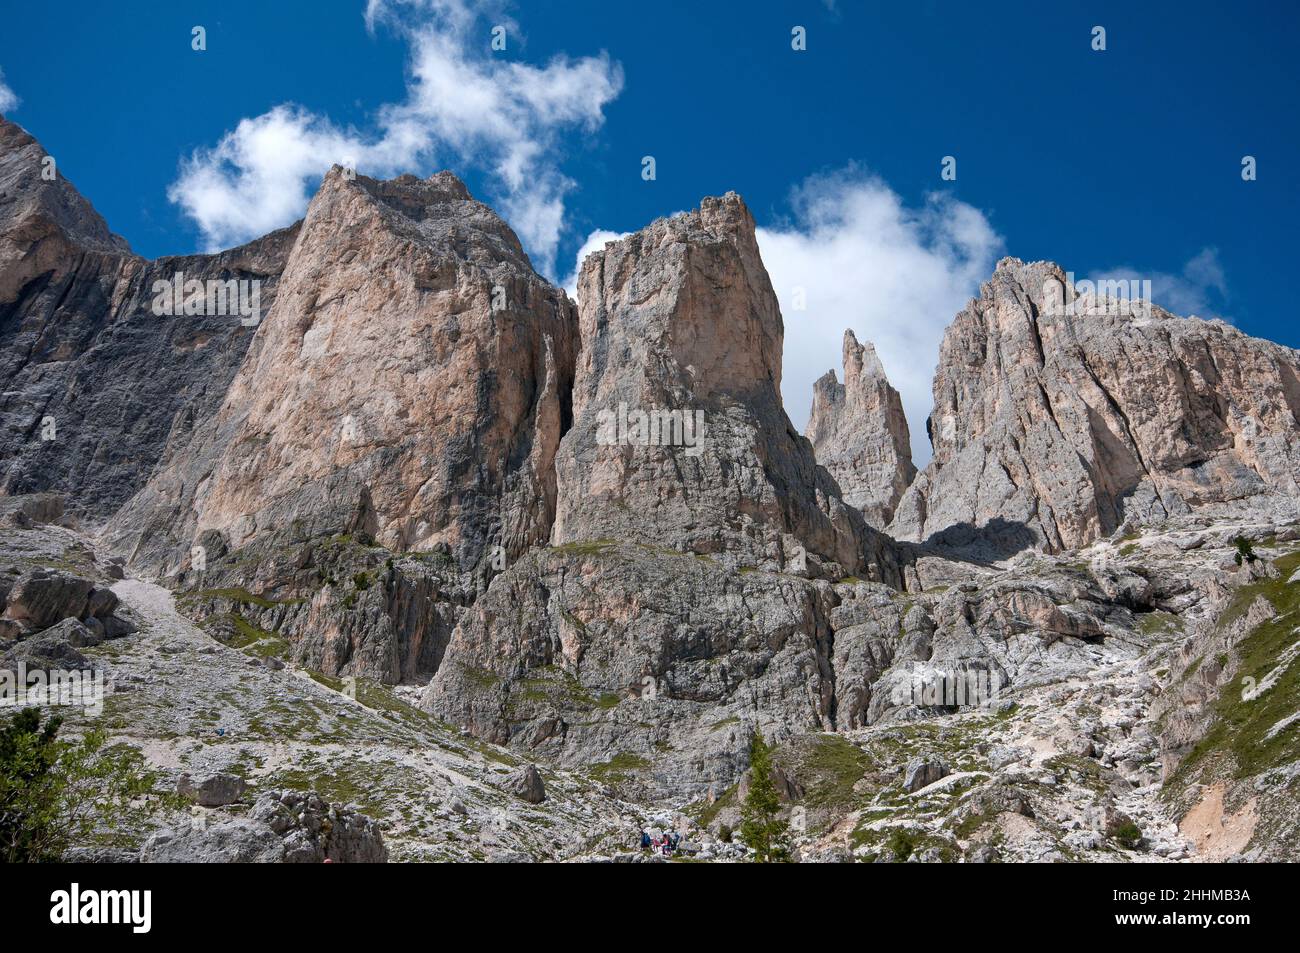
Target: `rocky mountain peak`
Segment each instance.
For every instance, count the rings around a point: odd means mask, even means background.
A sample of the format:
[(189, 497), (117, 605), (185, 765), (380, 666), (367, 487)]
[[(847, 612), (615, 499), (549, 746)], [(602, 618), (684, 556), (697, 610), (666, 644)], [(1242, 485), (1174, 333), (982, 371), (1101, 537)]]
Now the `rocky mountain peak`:
[[(111, 712), (64, 705), (72, 733), (111, 728), (194, 806), (164, 799), (113, 830), (113, 848), (84, 837), (63, 859), (348, 861), (631, 857), (639, 827), (686, 827), (681, 850), (702, 860), (746, 857), (729, 832), (740, 826), (755, 731), (774, 744), (773, 774), (799, 859), (940, 860), (1294, 859), (1296, 760), (1292, 618), (1300, 609), (1300, 406), (1300, 355), (1220, 323), (1178, 318), (1109, 286), (1070, 287), (1056, 264), (1006, 258), (947, 330), (934, 385), (933, 462), (914, 479), (902, 406), (872, 345), (845, 332), (842, 369), (817, 381), (807, 439), (796, 433), (780, 403), (782, 319), (744, 202), (732, 192), (607, 245), (583, 264), (578, 306), (534, 272), (513, 231), (450, 173), (379, 180), (331, 169), (301, 222), (228, 252), (145, 260), (131, 254), (66, 180), (39, 178), (44, 151), (18, 127), (0, 122), (0, 665), (95, 667), (115, 687)], [(157, 309), (153, 287), (181, 281), (259, 286), (255, 319), (218, 308)], [(309, 791), (364, 786), (368, 817)], [(877, 530), (892, 514), (892, 531), (931, 546), (899, 545)], [(994, 561), (1025, 547), (1075, 550)]]
[(838, 483), (845, 501), (860, 510), (869, 524), (882, 527), (889, 523), (897, 503), (917, 472), (911, 458), (910, 433), (898, 393), (890, 384), (872, 343), (860, 344), (851, 329), (845, 332), (843, 344), (844, 385), (838, 383), (833, 369), (815, 383), (812, 410), (806, 433), (817, 459)]
[[(755, 240), (753, 219), (738, 196), (728, 194), (604, 246), (585, 260), (579, 280), (579, 352), (573, 386), (573, 419), (555, 455), (557, 506), (550, 548), (536, 548), (496, 577), (454, 631), (422, 702), (427, 709), (492, 741), (518, 743), (559, 763), (584, 763), (611, 746), (634, 760), (659, 750), (689, 752), (690, 767), (659, 757), (645, 779), (657, 790), (703, 796), (710, 778), (732, 774), (744, 731), (715, 731), (718, 726), (753, 717), (778, 732), (790, 724), (827, 727), (865, 706), (865, 699), (839, 709), (831, 645), (857, 660), (868, 650), (829, 637), (833, 584), (845, 577), (903, 586), (901, 551), (848, 506), (785, 414), (779, 397), (782, 317)], [(551, 693), (558, 672), (569, 687)]]
[(57, 169), (39, 143), (21, 127), (0, 116), (0, 305), (14, 300), (25, 285), (38, 275), (67, 273), (81, 251), (125, 258), (132, 255), (128, 242), (111, 232), (104, 220)]
[[(723, 196), (705, 198), (698, 209), (662, 219), (588, 256), (579, 275), (578, 298), (593, 333), (616, 334), (620, 345), (630, 348), (634, 361), (629, 381), (650, 374), (662, 383), (702, 396), (762, 391), (769, 396), (779, 390), (783, 339), (782, 318), (758, 249), (753, 218), (742, 199), (732, 191)], [(589, 350), (592, 374), (614, 384), (614, 377), (602, 374), (613, 360), (621, 371), (626, 354), (599, 346)], [(647, 368), (635, 358), (655, 354), (667, 361), (660, 368)], [(706, 273), (731, 282), (719, 290), (706, 287)], [(580, 412), (587, 395), (579, 392), (574, 412)], [(607, 317), (618, 320), (617, 330), (602, 326)], [(653, 288), (657, 300), (645, 300)]]
[(934, 384), (935, 408), (928, 423), (935, 457), (901, 501), (890, 531), (900, 538), (979, 546), (991, 554), (1006, 554), (1031, 545), (1056, 550), (1080, 547), (1125, 525), (1151, 524), (1194, 511), (1227, 516), (1264, 515), (1279, 519), (1294, 511), (1300, 460), (1295, 437), (1300, 427), (1300, 353), (1270, 342), (1250, 338), (1223, 322), (1177, 317), (1127, 292), (1140, 290), (1101, 284), (1066, 287), (1067, 276), (1057, 264), (1007, 258), (945, 332)]
[(806, 556), (836, 564), (836, 571), (855, 571), (865, 563), (861, 521), (842, 501), (785, 415), (779, 395), (783, 326), (779, 307), (758, 250), (753, 219), (740, 197), (730, 192), (721, 198), (706, 198), (696, 210), (665, 219), (587, 256), (579, 281), (581, 351), (574, 386), (574, 421), (558, 456), (559, 507), (552, 540), (560, 544), (600, 538), (636, 539), (702, 553), (718, 553), (741, 565), (803, 566)]
[(450, 171), (439, 172), (423, 179), (408, 173), (389, 180), (378, 180), (335, 166), (325, 177), (305, 216), (310, 221), (316, 208), (344, 227), (366, 227), (372, 215), (389, 231), (416, 244), (425, 245), (439, 255), (453, 257), (489, 270), (503, 263), (531, 272), (532, 264), (513, 230), (488, 206), (474, 199), (462, 181)]
[(0, 116), (0, 236), (4, 237), (7, 252), (12, 255), (23, 242), (36, 242), (47, 229), (57, 228), (71, 241), (87, 249), (125, 255), (131, 254), (129, 244), (121, 237), (112, 233), (100, 215), (57, 170), (57, 166), (46, 164), (48, 155), (38, 142), (20, 126)]
[(472, 196), (463, 181), (454, 173), (448, 170), (442, 170), (422, 179), (412, 174), (402, 174), (384, 183), (394, 188), (417, 189), (422, 188), (427, 191), (444, 195), (449, 199), (464, 200), (471, 200)]
[[(551, 463), (566, 411), (576, 343), (574, 310), (563, 294), (534, 273), (512, 230), (449, 173), (380, 181), (335, 167), (310, 204), (284, 274), (279, 303), (264, 319), (258, 338), (213, 421), (138, 502), (179, 532), (152, 557), (174, 565), (199, 532), (218, 531), (232, 549), (279, 535), (295, 520), (301, 532), (360, 532), (395, 551), (450, 547), (459, 562), (472, 568), (494, 544), (513, 554), (549, 535), (554, 495)], [(151, 521), (134, 514), (121, 527), (128, 532)], [(179, 523), (167, 515), (177, 504), (185, 515)]]
[[(1019, 860), (1292, 856), (1295, 799), (1268, 778), (1295, 775), (1294, 704), (1281, 679), (1295, 653), (1276, 623), (1300, 610), (1291, 580), (1300, 569), (1300, 355), (1218, 323), (1178, 318), (1103, 286), (1069, 288), (1056, 264), (1005, 259), (947, 331), (934, 387), (933, 462), (912, 481), (907, 422), (872, 344), (844, 335), (842, 384), (833, 370), (817, 382), (807, 439), (796, 433), (780, 404), (782, 320), (744, 202), (732, 192), (607, 245), (583, 264), (578, 306), (533, 271), (513, 231), (450, 173), (379, 181), (336, 168), (326, 175), (302, 222), (225, 253), (144, 260), (119, 247), (98, 215), (65, 181), (32, 179), (44, 152), (9, 123), (0, 135), (0, 371), (0, 663), (101, 665), (115, 686), (112, 721), (217, 822), (204, 832), (180, 809), (136, 851), (76, 847), (83, 858), (333, 860), (483, 858), (507, 846), (549, 860), (631, 844), (643, 799), (718, 835), (739, 825), (753, 732), (771, 740), (783, 810), (801, 811), (800, 858)], [(221, 312), (158, 314), (152, 287), (179, 281), (258, 283), (261, 320)], [(384, 826), (290, 786), (327, 776), (371, 787)], [(1263, 700), (1224, 709), (1227, 691), (1258, 677)], [(743, 846), (701, 841), (697, 858), (743, 858)], [(892, 531), (932, 546), (899, 545), (874, 528), (892, 515)], [(1078, 551), (993, 561), (1030, 546)], [(270, 744), (275, 764), (249, 756)]]
[(846, 329), (844, 337), (842, 358), (846, 381), (869, 379), (873, 380), (885, 379), (885, 372), (873, 344), (869, 341), (864, 344), (859, 344), (852, 330)]

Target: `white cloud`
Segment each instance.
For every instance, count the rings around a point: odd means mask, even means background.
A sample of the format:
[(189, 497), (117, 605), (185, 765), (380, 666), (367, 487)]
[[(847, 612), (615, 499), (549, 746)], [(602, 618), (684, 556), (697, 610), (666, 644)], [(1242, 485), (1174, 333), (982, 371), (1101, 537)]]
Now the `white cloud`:
[(0, 113), (8, 113), (16, 109), (19, 104), (20, 100), (10, 87), (4, 81), (3, 70), (0, 70)]
[(561, 54), (539, 67), (490, 51), (489, 25), (500, 23), (518, 40), (513, 22), (501, 17), (481, 22), (482, 5), (469, 0), (370, 0), (364, 17), (369, 28), (384, 24), (398, 31), (410, 45), (406, 100), (380, 107), (374, 136), (336, 127), (326, 118), (286, 104), (242, 122), (210, 149), (201, 149), (185, 163), (168, 196), (198, 223), (210, 251), (244, 241), (295, 220), (305, 208), (316, 180), (332, 163), (350, 161), (363, 174), (386, 177), (404, 172), (429, 171), (450, 158), (482, 167), (490, 173), (495, 201), (543, 273), (554, 274), (556, 250), (563, 225), (565, 196), (574, 185), (557, 166), (561, 137), (576, 131), (591, 131), (602, 125), (605, 106), (622, 91), (622, 69), (604, 54), (574, 60)]
[(1206, 247), (1186, 263), (1178, 274), (1147, 270), (1124, 266), (1104, 270), (1088, 276), (1089, 280), (1150, 281), (1150, 297), (1153, 303), (1177, 315), (1207, 318), (1219, 318), (1231, 322), (1232, 318), (1221, 312), (1228, 295), (1225, 270), (1219, 260), (1217, 249)]
[(590, 233), (576, 253), (573, 271), (562, 281), (562, 286), (569, 296), (576, 301), (576, 290), (582, 264), (586, 257), (593, 252), (602, 249), (607, 242), (619, 240), (632, 233), (606, 230), (595, 230)]
[[(990, 275), (1004, 244), (981, 212), (970, 205), (934, 194), (920, 208), (910, 208), (882, 181), (852, 168), (837, 174), (812, 178), (794, 192), (792, 223), (758, 230), (760, 249), (780, 302), (785, 323), (783, 401), (793, 423), (802, 430), (810, 412), (813, 382), (832, 367), (842, 382), (841, 348), (844, 329), (852, 328), (859, 340), (873, 342), (893, 386), (900, 392), (910, 428), (914, 459), (922, 467), (932, 455), (924, 424), (932, 408), (932, 381), (944, 329)], [(795, 310), (795, 296), (802, 287), (807, 310)]]
[(344, 163), (350, 158), (359, 163), (359, 147), (354, 135), (336, 129), (326, 120), (291, 106), (282, 105), (254, 118), (241, 120), (234, 130), (225, 134), (214, 149), (201, 151), (184, 165), (180, 179), (169, 188), (169, 198), (198, 223), (210, 251), (235, 245), (292, 222), (301, 215), (309, 199), (309, 180), (322, 174), (333, 162)]

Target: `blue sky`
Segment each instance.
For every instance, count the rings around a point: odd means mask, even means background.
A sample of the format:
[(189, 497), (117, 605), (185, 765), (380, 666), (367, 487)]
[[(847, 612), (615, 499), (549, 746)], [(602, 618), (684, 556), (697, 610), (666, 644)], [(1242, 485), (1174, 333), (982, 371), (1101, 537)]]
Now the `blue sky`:
[[(305, 3), (223, 2), (22, 4), (4, 0), (0, 72), (19, 103), (5, 112), (39, 138), (65, 173), (139, 253), (151, 256), (204, 249), (295, 218), (339, 144), (359, 144), (361, 172), (453, 170), (515, 225), (539, 268), (563, 281), (592, 232), (624, 232), (732, 188), (744, 195), (763, 230), (760, 240), (786, 314), (786, 406), (802, 427), (812, 377), (839, 363), (839, 337), (845, 326), (878, 343), (887, 371), (903, 391), (914, 434), (922, 428), (939, 334), (999, 255), (1053, 259), (1079, 275), (1122, 272), (1153, 278), (1158, 304), (1227, 317), (1249, 333), (1300, 346), (1289, 284), (1300, 198), (1289, 162), (1299, 153), (1300, 8), (1290, 3), (1058, 3), (672, 2), (529, 2), (478, 11), (466, 0), (386, 0), (367, 19), (364, 0)], [(238, 168), (227, 133), (278, 108), (283, 128), (262, 128), (274, 169)], [(474, 78), (478, 107), (446, 98), (465, 75)], [(491, 26), (506, 24), (507, 50), (490, 51)], [(1241, 159), (1256, 156), (1259, 180), (1242, 182)], [(957, 181), (940, 180), (941, 159), (957, 158)], [(207, 51), (191, 50), (193, 25), (207, 28)], [(411, 80), (420, 63), (449, 86)], [(790, 49), (795, 24), (807, 29), (807, 51)], [(1106, 51), (1091, 50), (1093, 26), (1106, 27)], [(656, 181), (640, 178), (645, 154), (656, 157)], [(792, 307), (793, 285), (805, 288), (807, 310)]]

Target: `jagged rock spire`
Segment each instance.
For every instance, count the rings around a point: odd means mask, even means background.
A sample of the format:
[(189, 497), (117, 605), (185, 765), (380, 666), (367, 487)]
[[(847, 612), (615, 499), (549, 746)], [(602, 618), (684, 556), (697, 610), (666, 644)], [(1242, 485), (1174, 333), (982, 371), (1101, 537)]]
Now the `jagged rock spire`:
[[(753, 218), (740, 197), (732, 193), (705, 199), (698, 210), (659, 221), (590, 255), (583, 264), (578, 290), (582, 347), (574, 388), (574, 423), (557, 456), (559, 504), (553, 542), (562, 543), (603, 538), (633, 540), (723, 556), (741, 565), (817, 573), (816, 562), (826, 563), (828, 572), (857, 572), (878, 561), (878, 548), (857, 513), (845, 505), (784, 413), (779, 395), (783, 329), (778, 303), (759, 253)], [(699, 427), (697, 446), (660, 432), (641, 440), (640, 417)]]
[(838, 382), (833, 369), (815, 383), (812, 409), (806, 435), (813, 445), (817, 460), (837, 481), (846, 502), (860, 510), (869, 524), (883, 528), (891, 520), (896, 504), (917, 473), (911, 457), (910, 434), (899, 394), (890, 384), (872, 343), (860, 344), (851, 329), (845, 331), (843, 346), (844, 385)]

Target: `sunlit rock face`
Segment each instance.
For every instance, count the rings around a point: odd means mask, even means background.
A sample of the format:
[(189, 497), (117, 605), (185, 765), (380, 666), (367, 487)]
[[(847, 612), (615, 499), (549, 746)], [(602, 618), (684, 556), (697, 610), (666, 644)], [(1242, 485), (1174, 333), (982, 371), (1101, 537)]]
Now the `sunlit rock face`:
[(928, 424), (935, 455), (900, 503), (889, 531), (900, 538), (980, 545), (999, 555), (1032, 545), (1055, 550), (1079, 547), (1126, 524), (1152, 524), (1193, 510), (1213, 514), (1286, 518), (1294, 514), (1300, 458), (1300, 355), (1291, 349), (1247, 336), (1223, 322), (1177, 317), (1144, 302), (1126, 306), (1091, 295), (1075, 298), (1056, 264), (1007, 258), (946, 331), (934, 384), (934, 410)]
[(576, 312), (565, 295), (536, 275), (512, 231), (449, 173), (379, 182), (334, 169), (309, 206), (272, 308), (214, 419), (129, 507), (113, 527), (120, 536), (147, 529), (133, 549), (138, 559), (163, 564), (205, 531), (218, 530), (232, 550), (265, 535), (354, 531), (395, 552), (447, 548), (463, 568), (473, 567), (499, 547), (508, 559), (549, 537), (555, 508), (554, 457), (566, 418), (576, 346)]
[(870, 526), (884, 527), (890, 522), (896, 505), (917, 473), (911, 459), (910, 434), (899, 394), (890, 384), (872, 343), (860, 344), (851, 330), (845, 330), (843, 350), (844, 384), (839, 383), (832, 369), (815, 383), (811, 415), (806, 431), (818, 461), (835, 479), (846, 502), (860, 510)]
[(698, 210), (662, 220), (587, 257), (578, 286), (582, 346), (574, 382), (574, 423), (557, 455), (558, 512), (552, 540), (557, 544), (605, 538), (640, 542), (714, 556), (727, 564), (832, 576), (863, 571), (881, 561), (883, 543), (843, 500), (785, 414), (779, 397), (783, 326), (777, 301), (759, 254), (752, 216), (737, 194), (705, 199)]

